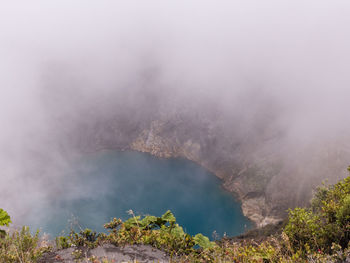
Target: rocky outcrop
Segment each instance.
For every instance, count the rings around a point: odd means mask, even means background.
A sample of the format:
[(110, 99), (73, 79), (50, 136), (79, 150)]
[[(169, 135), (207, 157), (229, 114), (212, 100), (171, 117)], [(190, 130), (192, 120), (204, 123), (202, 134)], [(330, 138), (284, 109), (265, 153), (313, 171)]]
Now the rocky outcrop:
[(146, 152), (158, 157), (163, 158), (178, 157), (182, 157), (196, 162), (200, 162), (200, 153), (201, 147), (199, 143), (194, 142), (190, 139), (182, 143), (176, 138), (165, 138), (161, 136), (162, 130), (164, 125), (157, 121), (153, 121), (149, 130), (143, 130), (139, 137), (130, 144), (130, 149), (142, 152)]
[(266, 215), (266, 211), (268, 206), (264, 197), (255, 197), (257, 198), (251, 197), (253, 198), (247, 198), (242, 200), (242, 210), (244, 215), (254, 222), (257, 226), (257, 227), (261, 227), (265, 226), (269, 224), (275, 224), (281, 221), (281, 217), (270, 216)]

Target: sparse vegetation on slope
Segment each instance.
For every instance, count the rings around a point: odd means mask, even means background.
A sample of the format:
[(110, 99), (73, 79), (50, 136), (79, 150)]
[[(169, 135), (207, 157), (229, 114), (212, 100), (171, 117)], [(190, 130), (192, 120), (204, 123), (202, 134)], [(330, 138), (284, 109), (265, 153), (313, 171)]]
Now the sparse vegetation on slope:
[[(10, 233), (2, 230), (0, 240), (0, 263), (30, 263), (35, 262), (46, 252), (51, 249), (47, 246), (39, 243), (39, 230), (33, 235), (29, 232), (29, 227), (24, 226), (21, 230), (15, 230)], [(9, 216), (4, 210), (0, 209), (0, 226), (8, 226), (11, 221)]]

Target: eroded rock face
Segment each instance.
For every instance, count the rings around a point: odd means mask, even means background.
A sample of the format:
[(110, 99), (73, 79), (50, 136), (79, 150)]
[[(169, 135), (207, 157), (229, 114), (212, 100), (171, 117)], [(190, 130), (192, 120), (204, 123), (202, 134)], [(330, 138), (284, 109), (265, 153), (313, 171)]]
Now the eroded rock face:
[(180, 142), (176, 136), (168, 138), (162, 136), (162, 132), (165, 124), (162, 124), (158, 121), (152, 121), (150, 130), (143, 130), (139, 137), (130, 144), (130, 148), (137, 151), (150, 153), (155, 156), (163, 158), (178, 157), (183, 157), (196, 162), (200, 162), (200, 153), (201, 147), (199, 143), (194, 142), (190, 139), (184, 142)]
[(263, 197), (250, 197), (252, 198), (243, 199), (242, 202), (242, 210), (244, 215), (246, 216), (255, 223), (257, 227), (261, 227), (265, 226), (269, 224), (275, 224), (281, 221), (281, 217), (277, 216), (269, 216), (268, 211), (269, 204), (267, 204), (265, 198)]

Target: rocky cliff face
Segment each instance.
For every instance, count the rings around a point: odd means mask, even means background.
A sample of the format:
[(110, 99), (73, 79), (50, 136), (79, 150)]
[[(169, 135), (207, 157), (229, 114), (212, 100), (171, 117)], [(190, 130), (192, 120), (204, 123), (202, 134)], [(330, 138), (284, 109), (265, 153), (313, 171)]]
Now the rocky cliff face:
[(210, 160), (205, 158), (206, 154), (203, 150), (200, 141), (195, 141), (189, 138), (182, 140), (176, 136), (176, 131), (174, 130), (170, 133), (166, 131), (167, 127), (166, 124), (159, 121), (153, 121), (148, 129), (143, 130), (139, 136), (135, 140), (130, 143), (130, 149), (151, 154), (155, 156), (163, 158), (181, 157), (195, 162), (201, 165), (223, 180), (223, 186), (229, 191), (235, 193), (238, 198), (242, 203), (242, 208), (244, 215), (250, 219), (258, 226), (263, 226), (267, 224), (277, 222), (281, 219), (280, 216), (268, 216), (269, 205), (266, 201), (259, 183), (245, 185), (246, 181), (239, 178), (244, 178), (245, 173), (250, 172), (248, 168), (241, 169), (237, 174), (228, 167), (217, 165)]

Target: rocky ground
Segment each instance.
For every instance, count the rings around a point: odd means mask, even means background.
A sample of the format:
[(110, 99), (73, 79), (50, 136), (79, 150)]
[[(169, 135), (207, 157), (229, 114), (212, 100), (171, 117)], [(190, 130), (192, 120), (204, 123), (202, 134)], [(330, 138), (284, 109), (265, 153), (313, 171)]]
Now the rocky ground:
[(67, 263), (86, 262), (96, 262), (94, 263), (103, 262), (111, 262), (115, 263), (128, 262), (149, 263), (154, 262), (161, 263), (165, 263), (169, 262), (170, 258), (163, 252), (150, 246), (144, 245), (134, 245), (132, 246), (128, 245), (124, 247), (117, 247), (108, 243), (93, 249), (89, 249), (85, 247), (73, 247), (52, 252), (45, 254), (43, 258), (38, 263), (59, 263), (63, 262)]

